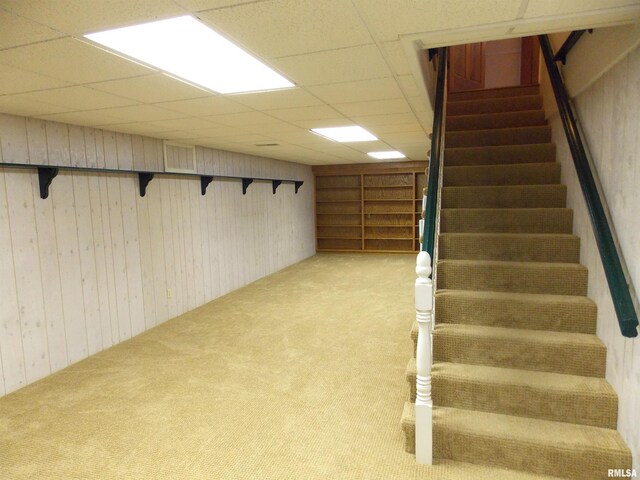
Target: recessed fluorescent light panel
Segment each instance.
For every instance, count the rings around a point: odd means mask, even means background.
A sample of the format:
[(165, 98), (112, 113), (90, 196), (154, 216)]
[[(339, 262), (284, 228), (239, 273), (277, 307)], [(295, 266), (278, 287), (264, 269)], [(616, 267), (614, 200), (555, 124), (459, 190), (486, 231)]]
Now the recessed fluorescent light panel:
[(293, 87), (294, 84), (190, 15), (84, 35), (86, 38), (109, 49), (150, 65), (190, 83), (221, 93), (234, 93), (273, 90)]
[(382, 160), (387, 159), (394, 159), (405, 158), (405, 155), (398, 151), (380, 151), (378, 152), (370, 152), (366, 155), (368, 155), (374, 158)]
[(345, 143), (350, 142), (355, 142), (374, 141), (378, 140), (375, 136), (359, 126), (349, 126), (347, 127), (342, 127), (320, 128), (311, 129), (311, 131), (332, 140)]

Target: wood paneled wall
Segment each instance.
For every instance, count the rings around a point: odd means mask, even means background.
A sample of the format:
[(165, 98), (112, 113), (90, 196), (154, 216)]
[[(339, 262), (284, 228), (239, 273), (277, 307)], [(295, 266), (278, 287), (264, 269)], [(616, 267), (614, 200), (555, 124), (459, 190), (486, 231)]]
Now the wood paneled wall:
[[(636, 297), (640, 297), (640, 223), (637, 218), (640, 207), (640, 64), (640, 48), (636, 47), (632, 52), (626, 55), (602, 77), (573, 99), (593, 165), (599, 177), (601, 184), (635, 291)], [(581, 238), (581, 263), (589, 269), (589, 295), (598, 305), (597, 334), (607, 347), (607, 368), (606, 377), (619, 395), (618, 414), (618, 429), (632, 451), (634, 468), (640, 469), (640, 411), (638, 407), (640, 396), (640, 340), (622, 337), (620, 331), (593, 231), (573, 162), (559, 116), (553, 109), (547, 112), (553, 131), (553, 140), (557, 143), (558, 160), (562, 165), (562, 180), (567, 186), (567, 205), (574, 210), (574, 233)], [(546, 70), (542, 76), (542, 85), (545, 97), (554, 101)], [(572, 57), (564, 69), (585, 68)]]
[[(148, 185), (146, 197), (139, 197), (137, 176), (62, 172), (53, 180), (48, 200), (40, 199), (36, 171), (0, 167), (0, 395), (6, 394), (253, 281), (314, 254), (313, 177), (309, 166), (198, 147), (196, 154), (199, 173), (297, 179), (306, 182), (296, 196), (292, 185), (282, 185), (273, 196), (270, 183), (253, 183), (243, 196), (240, 181), (214, 181), (201, 197), (199, 178), (157, 177)], [(2, 162), (162, 170), (162, 142), (156, 139), (0, 114), (0, 154)]]

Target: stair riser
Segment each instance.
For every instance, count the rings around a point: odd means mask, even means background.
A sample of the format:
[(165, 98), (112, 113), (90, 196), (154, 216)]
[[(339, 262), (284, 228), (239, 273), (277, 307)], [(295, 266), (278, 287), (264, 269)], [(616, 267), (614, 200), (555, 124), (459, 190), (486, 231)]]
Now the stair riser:
[(538, 371), (597, 377), (604, 377), (605, 372), (606, 352), (604, 347), (593, 347), (580, 344), (566, 345), (541, 345), (528, 342), (511, 342), (507, 343), (501, 340), (490, 338), (482, 338), (444, 334), (435, 329), (434, 333), (433, 346), (433, 355), (434, 361), (480, 365)]
[(551, 130), (549, 126), (539, 126), (535, 127), (529, 127), (502, 129), (452, 132), (446, 134), (445, 143), (449, 148), (486, 146), (506, 145), (529, 144), (545, 144), (551, 142)]
[(508, 209), (502, 210), (494, 209), (479, 210), (473, 209), (449, 209), (441, 210), (440, 223), (440, 230), (444, 233), (450, 232), (471, 233), (563, 233), (567, 234), (572, 232), (573, 211), (568, 209), (549, 209), (527, 210)]
[(492, 260), (509, 261), (579, 263), (580, 251), (579, 239), (575, 237), (545, 239), (538, 236), (533, 238), (516, 238), (512, 236), (505, 238), (498, 238), (494, 236), (458, 235), (449, 235), (445, 234), (439, 236), (438, 249), (438, 258), (444, 259)]
[(555, 144), (548, 144), (533, 144), (525, 145), (460, 148), (445, 148), (444, 162), (445, 166), (462, 166), (489, 165), (556, 162), (556, 155)]
[(561, 169), (558, 163), (540, 163), (533, 164), (469, 167), (444, 167), (443, 186), (480, 186), (503, 185), (530, 185), (559, 184)]
[(602, 452), (596, 449), (589, 451), (564, 450), (559, 453), (555, 445), (532, 445), (524, 442), (518, 443), (506, 438), (482, 437), (467, 435), (463, 432), (440, 429), (436, 421), (434, 428), (434, 457), (466, 462), (497, 466), (509, 469), (529, 471), (542, 475), (561, 476), (565, 478), (580, 480), (606, 477), (593, 477), (594, 473), (590, 467), (591, 463), (610, 465), (624, 465), (629, 461), (625, 458), (613, 456), (607, 452)]
[[(432, 378), (432, 388), (434, 405), (519, 416), (547, 420), (615, 429), (617, 425), (617, 396), (580, 395), (569, 392), (557, 392), (514, 385), (499, 385), (487, 383), (473, 383), (463, 380), (443, 377), (434, 371)], [(415, 385), (415, 376), (412, 381)]]
[(457, 324), (476, 325), (533, 330), (543, 330), (590, 334), (595, 334), (596, 329), (597, 307), (591, 302), (572, 303), (568, 302), (546, 303), (533, 300), (527, 301), (499, 300), (489, 298), (468, 297), (455, 295), (451, 292), (444, 292), (436, 295), (435, 308), (435, 315), (439, 324)]
[(453, 93), (449, 93), (447, 97), (448, 102), (452, 102), (484, 99), (493, 98), (499, 98), (523, 96), (538, 95), (539, 93), (539, 85), (532, 85), (530, 86), (522, 86), (491, 89), (477, 90)]
[(442, 187), (442, 208), (564, 208), (566, 204), (566, 185), (524, 185), (518, 186), (470, 187)]
[(437, 265), (438, 289), (469, 290), (566, 295), (587, 295), (588, 272), (584, 267), (565, 264), (529, 263), (518, 265), (517, 262), (503, 264), (465, 263), (461, 264), (441, 261)]
[(521, 97), (499, 98), (482, 100), (464, 101), (451, 102), (447, 104), (447, 116), (479, 114), (522, 111), (538, 110), (542, 108), (542, 98), (539, 96), (519, 96)]
[(473, 115), (455, 116), (447, 118), (446, 123), (445, 131), (449, 132), (473, 130), (480, 130), (500, 128), (505, 128), (535, 126), (541, 126), (546, 124), (545, 116), (543, 111), (528, 111), (524, 112), (508, 112), (485, 115)]

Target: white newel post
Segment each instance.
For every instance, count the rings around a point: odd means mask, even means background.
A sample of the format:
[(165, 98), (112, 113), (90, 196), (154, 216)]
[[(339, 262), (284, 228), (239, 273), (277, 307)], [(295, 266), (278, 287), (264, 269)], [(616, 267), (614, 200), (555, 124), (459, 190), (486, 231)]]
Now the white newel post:
[(415, 411), (415, 443), (416, 461), (420, 464), (432, 464), (433, 455), (432, 450), (432, 416), (433, 404), (431, 394), (431, 368), (432, 364), (431, 349), (431, 327), (433, 312), (433, 284), (430, 276), (432, 271), (431, 264), (431, 258), (427, 252), (421, 251), (417, 256), (416, 272), (418, 277), (415, 284), (416, 319), (418, 324), (418, 333), (416, 357), (417, 377)]

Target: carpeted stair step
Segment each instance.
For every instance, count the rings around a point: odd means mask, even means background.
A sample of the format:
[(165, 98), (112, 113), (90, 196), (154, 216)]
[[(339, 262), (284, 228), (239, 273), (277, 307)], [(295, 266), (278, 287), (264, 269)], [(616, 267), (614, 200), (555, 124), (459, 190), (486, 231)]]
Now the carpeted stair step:
[(444, 167), (443, 178), (443, 186), (479, 186), (502, 185), (529, 185), (556, 184), (560, 183), (561, 168), (559, 163), (546, 163), (539, 163), (504, 165), (462, 166)]
[[(631, 453), (616, 430), (559, 422), (445, 407), (434, 407), (434, 457), (451, 459), (457, 461), (484, 464), (528, 472), (540, 475), (554, 475), (569, 479), (606, 479), (609, 469), (630, 469), (632, 464)], [(415, 404), (406, 403), (401, 422), (405, 434), (407, 451), (413, 451), (415, 440)]]
[[(592, 334), (596, 334), (597, 305), (586, 296), (553, 295), (480, 291), (439, 289), (436, 293), (435, 316), (439, 324), (449, 323), (510, 328)], [(414, 329), (412, 329), (412, 339), (417, 340), (417, 323), (414, 322)]]
[[(497, 413), (616, 429), (618, 401), (616, 393), (608, 382), (603, 378), (530, 371), (523, 375), (522, 370), (505, 368), (442, 362), (433, 364), (432, 373), (432, 392), (434, 405)], [(410, 400), (415, 403), (416, 373), (416, 359), (411, 358), (406, 368), (405, 375), (411, 391)]]
[(473, 325), (437, 323), (433, 331), (433, 351), (434, 361), (480, 365), (597, 377), (605, 377), (606, 348), (597, 336), (588, 334), (493, 327)]
[(451, 148), (485, 146), (527, 144), (533, 144), (538, 143), (545, 144), (551, 142), (551, 127), (547, 125), (534, 126), (507, 128), (498, 128), (483, 130), (472, 130), (447, 132), (445, 135), (445, 145)]
[(535, 95), (539, 95), (539, 85), (529, 85), (525, 86), (503, 87), (489, 89), (475, 90), (460, 92), (448, 93), (447, 98), (447, 102), (452, 102), (470, 100), (475, 100), (493, 98), (498, 98)]
[(566, 186), (558, 184), (548, 185), (484, 186), (442, 187), (442, 197), (441, 208), (563, 208), (566, 204)]
[(583, 266), (575, 263), (557, 263), (480, 260), (449, 260), (445, 259), (437, 261), (437, 275), (438, 289), (472, 290), (505, 292), (550, 294), (563, 295), (587, 295), (588, 270)]
[(447, 117), (445, 130), (449, 132), (469, 130), (481, 130), (499, 128), (520, 127), (546, 125), (545, 115), (543, 110), (530, 110), (532, 111), (507, 112), (479, 115), (464, 115)]
[(445, 148), (444, 161), (444, 166), (458, 166), (489, 165), (523, 163), (533, 163), (556, 162), (556, 149), (555, 144), (550, 143), (544, 144), (533, 144), (517, 145), (502, 145), (486, 147), (473, 147)]
[(444, 233), (439, 235), (438, 248), (438, 258), (443, 259), (516, 261), (527, 262), (546, 262), (579, 263), (580, 253), (580, 242), (577, 236), (566, 234), (524, 234), (502, 233)]
[(573, 216), (573, 210), (564, 208), (449, 208), (441, 210), (440, 219), (440, 231), (447, 233), (453, 232), (470, 233), (562, 233), (568, 234), (572, 232)]
[(513, 111), (523, 111), (538, 110), (542, 108), (542, 97), (539, 95), (528, 95), (524, 96), (520, 96), (501, 98), (494, 98), (474, 100), (464, 100), (447, 103), (446, 112), (447, 116), (495, 113)]

